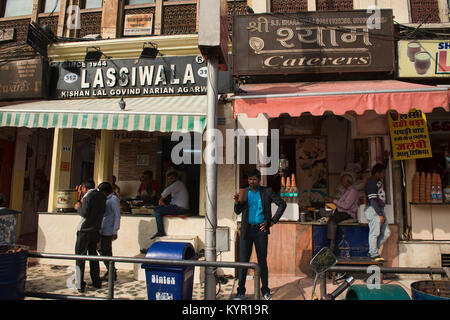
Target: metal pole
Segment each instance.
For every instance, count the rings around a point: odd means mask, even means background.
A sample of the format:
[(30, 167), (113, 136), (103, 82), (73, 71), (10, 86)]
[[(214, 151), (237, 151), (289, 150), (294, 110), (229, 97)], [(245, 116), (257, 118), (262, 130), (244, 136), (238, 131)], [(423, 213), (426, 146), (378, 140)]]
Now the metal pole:
[[(207, 91), (207, 109), (206, 152), (205, 156), (206, 168), (205, 203), (205, 257), (206, 261), (216, 261), (216, 238), (217, 216), (217, 146), (217, 142), (214, 136), (215, 130), (217, 126), (216, 113), (217, 108), (218, 68), (218, 56), (209, 56), (207, 63), (208, 72)], [(205, 267), (205, 300), (215, 300), (216, 296), (216, 290), (215, 267)]]
[(114, 261), (109, 261), (108, 283), (108, 299), (113, 300), (114, 298), (114, 283), (116, 274), (115, 270), (115, 266)]
[[(255, 263), (233, 262), (227, 262), (188, 260), (179, 260), (157, 259), (141, 258), (121, 257), (99, 256), (93, 256), (53, 253), (29, 252), (29, 258), (36, 258), (58, 259), (67, 260), (76, 260), (103, 261), (113, 263), (110, 268), (114, 269), (114, 262), (131, 263), (141, 263), (161, 265), (190, 266), (197, 266), (210, 267), (214, 269), (217, 267), (234, 268), (252, 268), (255, 272), (255, 299), (260, 301), (260, 292), (259, 288), (260, 278), (260, 267)], [(54, 299), (81, 300), (109, 300), (114, 298), (113, 274), (111, 273), (108, 281), (109, 287), (108, 298), (88, 297), (57, 294), (42, 293), (36, 292), (25, 292), (25, 296), (32, 297)]]
[(321, 300), (325, 300), (327, 295), (326, 277), (327, 273), (325, 272), (320, 275), (320, 290)]
[[(431, 268), (409, 267), (380, 267), (380, 272), (384, 274), (385, 273), (408, 274), (436, 274), (445, 275), (445, 270), (442, 268)], [(327, 270), (330, 272), (350, 272), (367, 273), (367, 266), (334, 266)]]
[(255, 267), (254, 278), (254, 288), (255, 300), (260, 300), (260, 270), (259, 265), (256, 269)]

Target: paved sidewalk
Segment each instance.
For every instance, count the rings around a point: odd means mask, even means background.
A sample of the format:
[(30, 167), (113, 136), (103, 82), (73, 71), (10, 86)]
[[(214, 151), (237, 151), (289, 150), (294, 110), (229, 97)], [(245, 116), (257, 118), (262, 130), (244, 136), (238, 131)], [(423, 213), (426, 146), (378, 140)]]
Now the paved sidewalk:
[[(43, 292), (50, 293), (96, 297), (102, 297), (106, 298), (108, 293), (107, 282), (103, 282), (103, 286), (100, 290), (90, 286), (89, 268), (87, 263), (85, 273), (85, 281), (87, 282), (86, 293), (80, 294), (74, 287), (74, 266), (47, 265), (45, 264), (34, 264), (28, 267), (27, 272), (26, 291)], [(314, 278), (305, 276), (303, 277), (284, 277), (273, 275), (269, 277), (269, 286), (271, 289), (273, 300), (310, 300)], [(118, 270), (118, 279), (115, 283), (114, 288), (114, 299), (139, 300), (147, 300), (146, 280), (136, 281), (133, 276), (133, 271), (127, 270)], [(229, 276), (226, 284), (221, 284), (217, 300), (233, 300), (236, 294), (237, 280)], [(403, 287), (407, 293), (411, 296), (410, 284), (415, 281), (429, 279), (429, 277), (420, 277), (413, 279), (406, 279), (400, 280), (396, 278), (385, 278), (383, 284), (397, 284)], [(199, 284), (194, 284), (192, 300), (204, 300), (204, 283)], [(254, 300), (253, 289), (253, 281), (250, 276), (246, 284), (246, 299), (250, 300)], [(342, 283), (332, 284), (331, 279), (327, 279), (327, 293), (330, 293)], [(320, 296), (320, 284), (318, 280), (316, 287), (315, 295)], [(360, 278), (355, 281), (354, 284), (364, 284), (366, 279)], [(107, 270), (101, 264), (101, 276)], [(345, 298), (345, 292), (336, 299), (340, 300)], [(37, 298), (26, 297), (25, 300), (36, 300)]]
[[(85, 280), (87, 283), (86, 291), (82, 294), (78, 292), (74, 286), (75, 274), (75, 266), (64, 266), (40, 264), (35, 264), (28, 267), (25, 291), (41, 292), (57, 294), (78, 295), (82, 296), (106, 298), (108, 293), (108, 286), (107, 282), (102, 282), (103, 288), (97, 289), (91, 286), (88, 263), (86, 263)], [(147, 300), (147, 289), (145, 280), (138, 281), (134, 279), (132, 270), (118, 270), (117, 280), (114, 285), (114, 299), (139, 300)], [(228, 279), (227, 283), (220, 286), (220, 292), (217, 299), (224, 300), (230, 299), (233, 286), (233, 279)], [(204, 300), (204, 284), (194, 284), (192, 300)], [(38, 298), (26, 297), (25, 300), (39, 300)], [(107, 269), (101, 267), (101, 276), (105, 273)]]

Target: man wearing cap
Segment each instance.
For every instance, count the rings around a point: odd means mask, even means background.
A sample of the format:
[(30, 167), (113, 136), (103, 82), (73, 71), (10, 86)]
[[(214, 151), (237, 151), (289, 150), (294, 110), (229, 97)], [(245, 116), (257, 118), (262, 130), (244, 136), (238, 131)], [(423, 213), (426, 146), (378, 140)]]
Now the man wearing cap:
[(335, 249), (335, 241), (337, 229), (337, 224), (342, 221), (349, 219), (355, 219), (357, 214), (358, 206), (359, 193), (353, 186), (353, 177), (351, 173), (345, 172), (341, 176), (341, 185), (345, 188), (342, 195), (339, 199), (335, 199), (330, 197), (327, 198), (327, 202), (331, 202), (336, 206), (336, 210), (334, 212), (330, 217), (328, 221), (328, 225), (327, 236), (330, 241), (330, 248), (334, 253)]

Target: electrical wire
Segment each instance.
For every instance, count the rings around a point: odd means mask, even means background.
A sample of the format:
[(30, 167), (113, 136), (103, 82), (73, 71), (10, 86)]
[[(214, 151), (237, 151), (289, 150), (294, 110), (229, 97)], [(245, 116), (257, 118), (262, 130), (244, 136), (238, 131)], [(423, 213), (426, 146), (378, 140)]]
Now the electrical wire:
[[(298, 22), (310, 24), (328, 29), (329, 28), (335, 29), (336, 31), (345, 32), (350, 32), (354, 30), (342, 26), (338, 26), (330, 24), (320, 23), (315, 22), (315, 21), (303, 18), (294, 14), (289, 15), (285, 13), (264, 13), (268, 15), (275, 17), (283, 17), (287, 19), (294, 20)], [(407, 36), (403, 37), (402, 35), (380, 33), (371, 31), (367, 31), (363, 30), (362, 33), (368, 33), (371, 37), (380, 39), (381, 40), (393, 41), (406, 39), (410, 38)], [(415, 28), (416, 32), (424, 29), (419, 29), (427, 22), (432, 13), (429, 13), (422, 23), (421, 22), (417, 28)], [(408, 28), (408, 27), (400, 24), (394, 20), (395, 24)], [(435, 34), (431, 30), (426, 32), (428, 33)], [(443, 33), (442, 36), (446, 35), (450, 35)], [(303, 13), (298, 13), (299, 16)]]

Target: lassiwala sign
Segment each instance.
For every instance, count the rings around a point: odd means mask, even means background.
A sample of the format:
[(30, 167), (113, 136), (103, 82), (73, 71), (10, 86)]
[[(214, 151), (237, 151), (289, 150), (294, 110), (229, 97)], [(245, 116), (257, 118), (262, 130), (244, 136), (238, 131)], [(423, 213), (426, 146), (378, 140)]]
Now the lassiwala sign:
[(346, 72), (390, 72), (394, 70), (394, 54), (393, 21), (392, 10), (380, 10), (374, 13), (363, 11), (299, 13), (293, 14), (260, 14), (240, 16), (235, 16), (234, 27), (240, 32), (234, 32), (233, 43), (233, 75), (250, 75)]
[[(206, 63), (202, 56), (183, 56), (181, 57), (164, 57), (153, 59), (135, 59), (103, 60), (96, 62), (61, 62), (52, 64), (52, 92), (53, 98), (65, 99), (80, 98), (100, 98), (130, 96), (192, 95), (206, 95), (207, 70)], [(219, 72), (219, 93), (226, 93), (231, 91), (231, 77), (229, 72)]]

